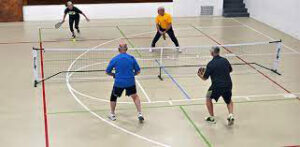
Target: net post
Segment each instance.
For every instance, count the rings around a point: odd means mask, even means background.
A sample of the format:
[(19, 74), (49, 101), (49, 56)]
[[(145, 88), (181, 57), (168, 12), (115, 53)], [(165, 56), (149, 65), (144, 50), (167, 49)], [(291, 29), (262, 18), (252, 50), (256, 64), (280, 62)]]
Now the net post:
[(162, 67), (161, 67), (163, 60), (163, 52), (164, 48), (162, 47), (160, 51), (160, 59), (159, 72), (158, 78), (162, 81), (163, 81), (162, 74)]
[(279, 57), (281, 57), (280, 52), (281, 54), (282, 45), (282, 41), (281, 40), (273, 43), (276, 43), (276, 55), (272, 71), (275, 73), (280, 74), (278, 73), (279, 63), (281, 58)]
[[(48, 126), (48, 124), (47, 110), (46, 95), (45, 88), (45, 84), (44, 80), (41, 81), (42, 85), (42, 95), (43, 111), (44, 123), (45, 143), (45, 147), (50, 147), (49, 144)], [(41, 69), (40, 67), (41, 73), (41, 79), (44, 79), (44, 66), (43, 55), (43, 51), (42, 34), (42, 30), (43, 29), (39, 28), (39, 37), (40, 51), (39, 49), (40, 57), (40, 61)]]
[(39, 79), (38, 72), (39, 68), (38, 70), (38, 51), (33, 47), (32, 53), (33, 57), (33, 67), (34, 81), (34, 87), (37, 87)]

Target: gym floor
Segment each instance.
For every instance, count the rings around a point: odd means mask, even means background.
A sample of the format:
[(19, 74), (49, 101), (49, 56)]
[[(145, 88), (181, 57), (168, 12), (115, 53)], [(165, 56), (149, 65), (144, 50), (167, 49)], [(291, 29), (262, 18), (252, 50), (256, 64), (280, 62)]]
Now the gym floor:
[[(130, 98), (124, 97), (120, 98), (117, 110), (117, 121), (113, 122), (107, 119), (109, 112), (109, 100), (112, 84), (112, 80), (104, 82), (95, 81), (85, 82), (75, 82), (63, 80), (59, 82), (46, 82), (46, 91), (50, 147), (79, 147), (120, 146), (124, 147), (137, 146), (150, 147), (157, 146), (188, 147), (211, 146), (285, 146), (300, 145), (300, 117), (300, 81), (299, 77), (300, 49), (300, 41), (286, 34), (250, 18), (196, 17), (198, 18), (175, 18), (173, 26), (181, 46), (191, 46), (225, 44), (278, 40), (283, 39), (283, 52), (290, 52), (282, 55), (279, 70), (282, 74), (281, 76), (266, 71), (258, 72), (248, 67), (253, 72), (239, 74), (236, 70), (232, 75), (234, 85), (233, 92), (234, 109), (236, 121), (234, 126), (228, 127), (226, 122), (227, 110), (222, 99), (215, 106), (217, 124), (207, 124), (203, 119), (208, 115), (205, 105), (205, 95), (211, 81), (201, 81), (197, 76), (175, 77), (176, 81), (185, 89), (192, 99), (187, 101), (171, 79), (166, 78), (163, 82), (158, 79), (138, 79), (138, 91), (143, 103), (143, 112), (146, 120), (144, 124), (139, 124), (136, 117), (136, 110)], [(116, 47), (121, 39), (126, 41), (130, 47), (149, 47), (155, 32), (154, 19), (143, 19), (95, 20), (88, 23), (81, 21), (81, 33), (76, 41), (70, 40), (70, 34), (66, 25), (61, 29), (57, 30), (53, 29), (55, 22), (40, 22), (0, 23), (1, 73), (0, 106), (0, 122), (1, 126), (0, 139), (0, 145), (10, 147), (39, 147), (44, 146), (45, 137), (42, 100), (42, 86), (33, 87), (33, 70), (32, 47), (39, 47), (39, 40), (38, 28), (42, 26), (42, 39), (44, 48), (112, 48)], [(158, 42), (157, 46), (174, 46), (168, 38), (166, 44), (162, 41)]]

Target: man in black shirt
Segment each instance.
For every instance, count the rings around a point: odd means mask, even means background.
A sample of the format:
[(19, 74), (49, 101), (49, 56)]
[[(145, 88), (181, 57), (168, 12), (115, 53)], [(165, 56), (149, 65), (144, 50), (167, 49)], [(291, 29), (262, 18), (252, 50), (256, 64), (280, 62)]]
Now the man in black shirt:
[(214, 116), (213, 105), (212, 100), (213, 98), (217, 102), (220, 96), (221, 97), (222, 96), (227, 106), (229, 113), (229, 115), (227, 119), (228, 121), (228, 125), (233, 125), (234, 121), (233, 110), (233, 103), (231, 99), (232, 95), (232, 82), (230, 74), (232, 72), (232, 68), (228, 60), (227, 59), (220, 56), (220, 48), (218, 47), (213, 47), (211, 50), (211, 54), (213, 58), (208, 64), (206, 68), (200, 68), (198, 72), (198, 76), (202, 79), (207, 80), (210, 76), (212, 84), (209, 89), (207, 93), (206, 105), (210, 116), (205, 118), (206, 121), (212, 123), (216, 123)]
[(68, 14), (69, 16), (69, 24), (70, 30), (72, 33), (72, 37), (75, 38), (76, 36), (74, 32), (73, 26), (75, 21), (75, 27), (78, 33), (80, 33), (79, 26), (80, 18), (80, 14), (81, 14), (85, 17), (87, 21), (89, 21), (88, 17), (79, 9), (76, 7), (72, 5), (74, 4), (70, 1), (68, 1), (66, 5), (67, 7), (64, 12), (64, 15), (62, 23), (65, 22), (66, 15)]

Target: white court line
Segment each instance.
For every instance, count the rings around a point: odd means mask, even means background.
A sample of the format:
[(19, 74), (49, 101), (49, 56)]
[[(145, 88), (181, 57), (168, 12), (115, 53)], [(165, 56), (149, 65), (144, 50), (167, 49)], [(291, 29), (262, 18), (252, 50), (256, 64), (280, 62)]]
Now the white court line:
[[(169, 145), (164, 144), (150, 139), (132, 132), (125, 129), (103, 118), (96, 113), (90, 109), (81, 101), (79, 99), (74, 93), (70, 84), (69, 78), (73, 75), (68, 73), (66, 75), (66, 83), (69, 91), (72, 95), (75, 100), (85, 109), (93, 115), (98, 118), (102, 121), (106, 123), (119, 130), (136, 137), (146, 141), (154, 144), (157, 145), (165, 147), (169, 147)], [(100, 44), (97, 46), (83, 53), (76, 58), (70, 65), (68, 69), (70, 71), (73, 66), (76, 62), (78, 60), (84, 55), (90, 51), (91, 50), (108, 43), (119, 40), (125, 37), (121, 37), (119, 38), (105, 42), (105, 43)], [(143, 34), (145, 33), (140, 33)], [(138, 35), (140, 34), (135, 34)]]
[[(281, 93), (279, 94), (269, 94), (253, 95), (248, 95), (234, 96), (231, 98), (236, 99), (246, 99), (247, 101), (251, 101), (252, 98), (269, 97), (277, 96), (281, 96), (285, 98), (293, 98), (291, 97), (287, 97), (286, 93)], [(164, 103), (168, 103), (173, 106), (174, 102), (178, 102), (195, 101), (202, 101), (206, 99), (206, 97), (201, 97), (199, 98), (195, 98), (187, 100), (181, 99), (176, 100), (172, 100), (160, 101), (144, 102), (141, 103), (146, 104)], [(93, 97), (83, 94), (86, 98), (91, 99), (96, 101), (100, 101), (103, 102), (103, 99), (99, 98)], [(119, 102), (122, 104), (134, 104), (131, 102)], [(300, 93), (292, 93), (291, 96), (293, 95), (294, 96)], [(76, 93), (75, 90), (74, 92)]]
[(147, 102), (151, 103), (151, 99), (150, 98), (143, 87), (139, 81), (139, 80), (136, 79), (136, 82), (145, 96), (147, 100)]
[[(275, 39), (268, 35), (263, 33), (252, 27), (248, 25), (241, 22), (234, 18), (231, 18), (231, 19), (240, 24), (258, 33), (262, 35), (271, 40), (275, 40)], [(300, 54), (300, 52), (288, 46), (283, 43), (282, 44), (283, 46), (297, 54)]]

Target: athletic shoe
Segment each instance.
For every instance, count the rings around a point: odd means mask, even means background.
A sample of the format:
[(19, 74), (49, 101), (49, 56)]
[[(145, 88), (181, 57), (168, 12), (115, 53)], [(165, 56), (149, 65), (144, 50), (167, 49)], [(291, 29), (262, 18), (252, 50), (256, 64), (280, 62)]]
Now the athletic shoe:
[(182, 49), (179, 47), (177, 47), (177, 51), (180, 53), (182, 53)]
[(76, 36), (74, 32), (72, 35), (72, 38), (76, 38)]
[(111, 120), (114, 121), (116, 120), (116, 118), (115, 114), (111, 114), (107, 117)]
[(150, 47), (149, 52), (153, 52), (152, 47), (151, 49)]
[(206, 117), (205, 120), (206, 121), (209, 123), (214, 124), (216, 123), (216, 119), (215, 121), (214, 117), (210, 116), (211, 117)]
[(144, 118), (140, 112), (138, 115), (138, 119), (140, 123), (143, 123), (144, 122)]
[(81, 34), (80, 33), (80, 30), (78, 29), (77, 28), (77, 33)]
[(228, 126), (232, 126), (234, 123), (234, 119), (235, 121), (233, 114), (229, 114), (228, 119), (227, 117), (228, 122)]

